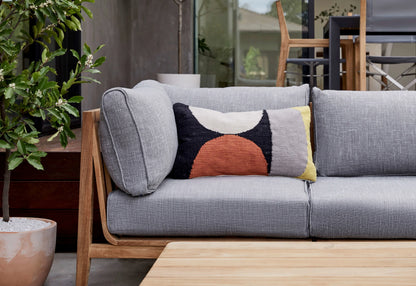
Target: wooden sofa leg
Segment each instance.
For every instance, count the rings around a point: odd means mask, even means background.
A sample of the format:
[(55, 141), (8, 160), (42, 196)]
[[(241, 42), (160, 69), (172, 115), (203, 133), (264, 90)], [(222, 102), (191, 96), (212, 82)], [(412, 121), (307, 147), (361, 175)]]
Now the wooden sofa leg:
[(92, 140), (91, 131), (94, 127), (94, 118), (92, 113), (84, 112), (83, 117), (82, 137), (81, 154), (80, 179), (79, 202), (78, 231), (77, 251), (76, 282), (76, 286), (87, 286), (90, 267), (90, 247), (92, 243), (93, 206), (93, 194), (94, 188), (92, 148), (93, 144)]
[(76, 286), (86, 286), (88, 285), (88, 281), (90, 266), (90, 259), (88, 255), (88, 253), (82, 254), (78, 252), (77, 254), (76, 281)]

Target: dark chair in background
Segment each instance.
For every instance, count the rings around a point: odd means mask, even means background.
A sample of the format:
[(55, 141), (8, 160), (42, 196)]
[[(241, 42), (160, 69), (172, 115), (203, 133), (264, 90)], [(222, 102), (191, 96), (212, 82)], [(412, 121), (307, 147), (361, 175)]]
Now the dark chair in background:
[[(290, 38), (284, 14), (281, 2), (280, 0), (276, 1), (278, 19), (281, 33), (281, 41), (279, 61), (277, 76), (276, 86), (284, 86), (285, 82), (285, 75), (287, 72), (287, 63), (305, 66), (309, 66), (309, 75), (302, 75), (310, 78), (309, 85), (314, 87), (316, 84), (315, 78), (317, 77), (316, 72), (316, 67), (320, 65), (328, 65), (329, 61), (327, 58), (289, 58), (290, 48), (298, 47), (303, 48), (315, 48), (320, 47), (324, 48), (329, 46), (329, 39), (294, 39)], [(349, 40), (341, 40), (341, 48), (351, 52), (353, 48), (353, 41), (348, 39)], [(353, 73), (351, 68), (346, 74), (347, 85), (353, 85)], [(348, 52), (349, 57), (340, 61), (347, 64), (353, 62), (353, 54)]]
[[(394, 85), (400, 89), (409, 89), (412, 85), (416, 84), (416, 79), (412, 79), (405, 86), (397, 81), (405, 76), (415, 76), (415, 72), (411, 72), (416, 68), (416, 56), (392, 56), (388, 54), (381, 56), (366, 56), (366, 42), (377, 43), (392, 43), (399, 42), (416, 43), (416, 37), (411, 35), (416, 35), (416, 1), (412, 0), (398, 0), (394, 1), (388, 0), (361, 0), (361, 15), (367, 15), (360, 18), (360, 36), (358, 41), (360, 52), (360, 60), (359, 69), (360, 87), (361, 91), (366, 89), (366, 76), (379, 76), (382, 78), (376, 80), (386, 89)], [(395, 77), (388, 74), (386, 69), (382, 67), (391, 64), (408, 64), (405, 70)], [(378, 68), (377, 64), (381, 64), (382, 68)], [(367, 71), (367, 67), (370, 67), (370, 71)]]

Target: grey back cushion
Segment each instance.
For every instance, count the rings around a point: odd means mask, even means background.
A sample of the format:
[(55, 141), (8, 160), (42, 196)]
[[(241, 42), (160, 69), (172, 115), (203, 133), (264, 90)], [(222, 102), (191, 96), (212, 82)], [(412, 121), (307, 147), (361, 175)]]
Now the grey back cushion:
[(175, 119), (172, 104), (178, 102), (198, 107), (209, 108), (224, 112), (249, 111), (263, 109), (278, 109), (306, 105), (309, 101), (309, 87), (305, 85), (298, 87), (283, 88), (279, 87), (241, 87), (189, 89), (166, 85), (150, 80), (139, 83), (133, 89), (121, 88), (111, 89), (104, 94), (102, 100), (100, 131), (100, 140), (103, 157), (108, 170), (118, 188), (133, 196), (144, 195), (154, 192), (171, 171), (176, 155), (178, 143)]
[(172, 105), (163, 89), (145, 88), (129, 89), (119, 88), (111, 89), (103, 95), (100, 122), (100, 140), (103, 157), (108, 170), (113, 180), (120, 189), (134, 196), (152, 193), (169, 173), (173, 165), (177, 149), (177, 136)]
[(314, 88), (312, 97), (314, 113), (315, 143), (316, 148), (315, 157), (315, 163), (320, 176), (349, 176), (372, 175), (407, 175), (416, 174), (416, 91), (373, 91), (369, 92), (351, 91), (324, 91)]
[(309, 103), (309, 85), (289, 87), (238, 87), (216, 88), (199, 88), (195, 89), (178, 87), (170, 85), (161, 84), (156, 81), (151, 80), (147, 80), (139, 83), (135, 88), (142, 87), (146, 87), (163, 88), (171, 99), (172, 103), (179, 102), (196, 107), (206, 108), (224, 112), (236, 112), (251, 111), (265, 109), (280, 109), (308, 105)]

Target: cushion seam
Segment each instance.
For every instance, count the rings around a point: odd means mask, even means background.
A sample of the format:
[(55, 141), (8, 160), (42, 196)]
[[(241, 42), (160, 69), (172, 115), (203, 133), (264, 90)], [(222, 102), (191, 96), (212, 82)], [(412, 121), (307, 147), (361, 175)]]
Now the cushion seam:
[(136, 119), (133, 114), (128, 98), (127, 93), (123, 91), (126, 103), (126, 105), (131, 117), (133, 120), (137, 134), (139, 139), (141, 152), (142, 156), (145, 173), (146, 179), (146, 192), (144, 193), (150, 193), (147, 188), (148, 188), (149, 180), (148, 170), (146, 162), (146, 160), (144, 152), (142, 138), (141, 138), (138, 126)]
[[(125, 191), (127, 191), (123, 172), (118, 152), (116, 147), (115, 144), (113, 135), (111, 131), (110, 125), (108, 121), (105, 109), (104, 98), (111, 92), (115, 90), (113, 89), (112, 89), (108, 91), (103, 95), (103, 97), (102, 112), (104, 120), (106, 124), (107, 130), (109, 134), (111, 141), (112, 144), (111, 145), (114, 151), (114, 155), (115, 154), (117, 163), (121, 177), (121, 181), (123, 185), (124, 186), (122, 186)], [(122, 91), (123, 93), (125, 92), (123, 91)]]
[(318, 113), (316, 104), (317, 98), (317, 94), (318, 92), (320, 97), (320, 93), (321, 91), (315, 87), (316, 88), (313, 88), (312, 102), (313, 128), (313, 132), (315, 148), (315, 152), (313, 152), (313, 157), (317, 174), (317, 175), (321, 175), (318, 158), (319, 158), (319, 149), (318, 151), (319, 142), (318, 144), (319, 139), (317, 135), (318, 134), (317, 113)]
[(311, 237), (311, 224), (312, 210), (311, 193), (311, 184), (309, 181), (305, 181), (305, 191), (308, 197), (308, 201), (307, 218), (307, 231), (308, 237)]
[(312, 185), (313, 183), (308, 182), (307, 185), (308, 200), (309, 206), (309, 219), (308, 221), (309, 237), (312, 237), (312, 215), (313, 211), (312, 196), (311, 194), (312, 190)]

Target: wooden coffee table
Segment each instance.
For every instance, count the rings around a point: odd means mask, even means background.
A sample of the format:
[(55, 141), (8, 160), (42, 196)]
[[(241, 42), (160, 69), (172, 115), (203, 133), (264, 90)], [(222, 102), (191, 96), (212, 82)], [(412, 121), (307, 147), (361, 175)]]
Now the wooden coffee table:
[(358, 285), (362, 286), (373, 285), (397, 286), (402, 285), (416, 285), (416, 241), (324, 241), (320, 242), (304, 241), (272, 242), (228, 242), (173, 242), (168, 244), (143, 281), (141, 285), (145, 286), (152, 285), (268, 285), (309, 285), (323, 286), (328, 285)]

